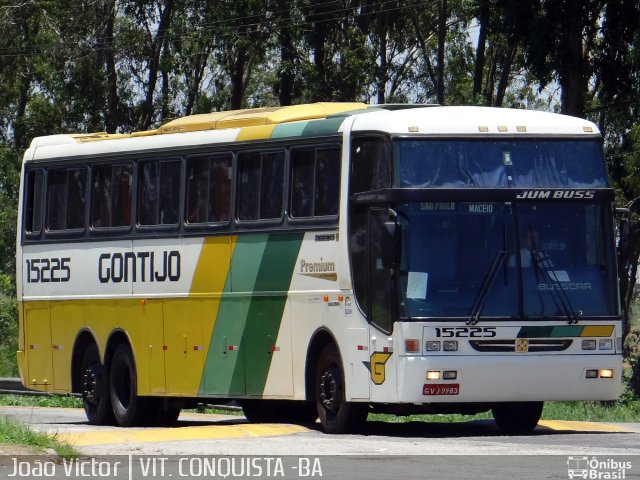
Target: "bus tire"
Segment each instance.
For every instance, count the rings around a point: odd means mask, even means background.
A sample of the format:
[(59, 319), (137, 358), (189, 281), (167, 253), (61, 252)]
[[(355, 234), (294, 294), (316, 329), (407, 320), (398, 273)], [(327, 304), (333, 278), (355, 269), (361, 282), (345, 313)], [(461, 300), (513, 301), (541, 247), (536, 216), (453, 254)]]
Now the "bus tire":
[(544, 402), (508, 402), (494, 405), (492, 408), (492, 412), (494, 419), (499, 427), (504, 433), (511, 434), (523, 434), (530, 433), (536, 426), (541, 416), (543, 408)]
[(89, 424), (94, 425), (101, 425), (112, 424), (114, 419), (109, 394), (109, 387), (107, 370), (100, 362), (98, 348), (94, 343), (90, 343), (83, 353), (80, 367), (83, 407)]
[(110, 368), (110, 397), (114, 416), (117, 424), (122, 427), (128, 427), (143, 424), (147, 416), (148, 410), (143, 398), (137, 395), (137, 375), (132, 353), (128, 345), (123, 343), (118, 345), (112, 358)]
[(322, 427), (326, 433), (335, 434), (352, 432), (363, 426), (368, 414), (368, 405), (363, 403), (352, 403), (345, 400), (344, 372), (339, 354), (334, 344), (329, 344), (322, 350), (317, 364), (314, 389), (315, 404)]

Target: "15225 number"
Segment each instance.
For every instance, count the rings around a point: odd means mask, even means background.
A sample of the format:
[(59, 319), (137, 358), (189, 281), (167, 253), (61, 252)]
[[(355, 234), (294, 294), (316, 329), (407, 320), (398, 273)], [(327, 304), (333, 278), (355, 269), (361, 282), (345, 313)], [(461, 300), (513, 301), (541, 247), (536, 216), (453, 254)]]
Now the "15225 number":
[(27, 283), (52, 283), (67, 282), (71, 279), (70, 257), (58, 258), (26, 259), (26, 279)]

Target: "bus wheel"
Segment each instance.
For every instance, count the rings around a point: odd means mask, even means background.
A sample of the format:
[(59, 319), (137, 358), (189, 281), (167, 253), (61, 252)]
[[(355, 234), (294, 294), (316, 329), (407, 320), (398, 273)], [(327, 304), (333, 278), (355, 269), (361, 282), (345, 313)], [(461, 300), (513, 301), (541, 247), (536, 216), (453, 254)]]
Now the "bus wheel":
[(122, 427), (128, 427), (144, 423), (147, 413), (144, 403), (144, 399), (137, 395), (137, 376), (132, 354), (130, 347), (126, 344), (120, 344), (116, 349), (111, 361), (110, 372), (110, 394), (111, 402), (115, 419), (118, 425)]
[(94, 425), (101, 425), (113, 423), (113, 415), (108, 390), (108, 379), (106, 373), (106, 369), (100, 363), (98, 350), (96, 345), (92, 343), (86, 349), (83, 354), (81, 363), (82, 385), (82, 395), (83, 405), (89, 424)]
[(492, 407), (492, 414), (497, 424), (502, 431), (509, 434), (519, 434), (530, 433), (536, 426), (541, 416), (544, 402), (509, 402), (497, 404)]
[(327, 433), (344, 433), (352, 431), (362, 426), (366, 420), (368, 404), (345, 402), (345, 395), (344, 376), (339, 354), (334, 344), (329, 344), (322, 351), (319, 358), (316, 371), (314, 390), (315, 400), (317, 410), (323, 430)]

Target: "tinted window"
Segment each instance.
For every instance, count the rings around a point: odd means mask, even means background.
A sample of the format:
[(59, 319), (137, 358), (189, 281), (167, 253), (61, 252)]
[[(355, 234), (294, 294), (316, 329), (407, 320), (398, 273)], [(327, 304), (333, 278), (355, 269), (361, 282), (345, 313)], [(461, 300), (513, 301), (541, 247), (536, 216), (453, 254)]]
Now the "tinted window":
[(92, 167), (92, 226), (97, 227), (119, 227), (131, 225), (131, 194), (133, 170), (131, 165), (105, 165)]
[(387, 143), (384, 138), (363, 138), (354, 140), (352, 147), (352, 152), (350, 182), (350, 190), (351, 194), (366, 191), (391, 187), (391, 170), (390, 157)]
[(140, 163), (138, 177), (138, 224), (143, 225), (174, 225), (178, 223), (179, 215), (181, 163), (178, 159), (173, 161), (149, 161)]
[(85, 228), (86, 182), (86, 168), (77, 168), (75, 169), (67, 169), (49, 170), (47, 177), (47, 229), (52, 231)]
[(340, 184), (340, 150), (337, 146), (328, 148), (301, 148), (293, 150), (291, 158), (292, 165), (291, 206), (291, 216), (295, 218), (316, 216), (337, 215)]
[(216, 155), (190, 158), (187, 164), (187, 194), (186, 217), (187, 223), (204, 223), (227, 222), (230, 217), (231, 175), (231, 154), (214, 154)]
[(40, 169), (35, 171), (30, 171), (27, 175), (25, 210), (25, 231), (28, 233), (37, 233), (41, 231), (42, 227), (42, 213), (43, 191), (43, 173)]
[(238, 158), (239, 171), (238, 178), (238, 220), (244, 220), (273, 219), (282, 218), (283, 202), (284, 172), (284, 151), (262, 153), (254, 152), (240, 154)]

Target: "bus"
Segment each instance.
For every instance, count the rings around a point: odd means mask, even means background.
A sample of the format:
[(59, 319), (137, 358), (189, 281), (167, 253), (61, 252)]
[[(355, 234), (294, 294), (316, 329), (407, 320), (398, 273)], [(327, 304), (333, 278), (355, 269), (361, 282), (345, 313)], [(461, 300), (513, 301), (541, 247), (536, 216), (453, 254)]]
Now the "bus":
[(537, 424), (545, 401), (618, 399), (622, 382), (622, 320), (616, 264), (613, 195), (602, 154), (602, 139), (596, 125), (585, 120), (544, 112), (476, 107), (318, 103), (200, 114), (173, 120), (155, 130), (128, 134), (62, 134), (35, 138), (23, 156), (18, 218), (17, 287), (19, 306), (19, 371), (25, 387), (43, 392), (80, 394), (90, 424), (149, 425), (176, 421), (181, 409), (203, 403), (238, 402), (250, 422), (320, 422), (324, 432), (337, 433), (360, 429), (370, 411), (393, 414), (490, 412), (504, 432), (530, 432)]

